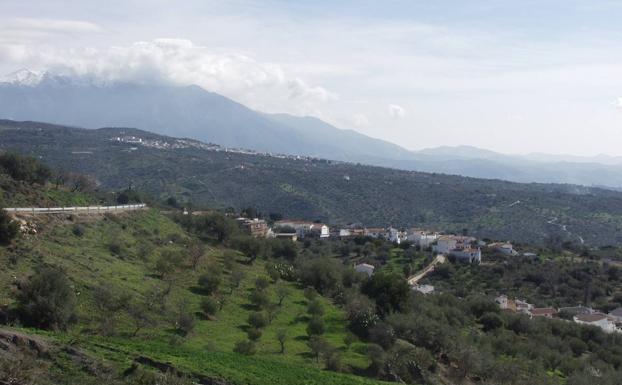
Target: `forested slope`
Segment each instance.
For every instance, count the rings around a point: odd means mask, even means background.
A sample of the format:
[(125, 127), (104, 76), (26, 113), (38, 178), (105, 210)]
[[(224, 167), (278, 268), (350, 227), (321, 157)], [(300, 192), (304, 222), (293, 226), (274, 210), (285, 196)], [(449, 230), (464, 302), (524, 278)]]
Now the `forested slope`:
[[(419, 226), (448, 231), (465, 232), (482, 237), (515, 241), (559, 243), (565, 241), (595, 245), (609, 245), (622, 243), (622, 193), (570, 185), (526, 184), (406, 171), (305, 158), (300, 159), (228, 152), (202, 148), (199, 142), (185, 141), (180, 145), (178, 140), (132, 129), (106, 128), (95, 131), (33, 123), (2, 121), (0, 135), (0, 149), (17, 151), (40, 157), (52, 166), (94, 175), (104, 188), (120, 189), (132, 184), (160, 198), (175, 196), (179, 201), (196, 206), (229, 207), (239, 208), (251, 206), (264, 213), (275, 212), (287, 217), (317, 219), (333, 224), (361, 222), (369, 226)], [(149, 147), (141, 144), (120, 142), (110, 139), (130, 135), (171, 144), (168, 148)]]

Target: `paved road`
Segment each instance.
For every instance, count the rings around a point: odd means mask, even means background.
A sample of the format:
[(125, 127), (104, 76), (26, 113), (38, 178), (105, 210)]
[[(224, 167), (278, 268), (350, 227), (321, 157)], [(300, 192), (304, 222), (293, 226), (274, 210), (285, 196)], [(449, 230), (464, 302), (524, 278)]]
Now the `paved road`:
[(432, 262), (428, 266), (418, 273), (408, 278), (408, 283), (412, 286), (416, 285), (423, 278), (429, 273), (434, 270), (435, 266), (440, 263), (444, 263), (446, 259), (444, 255), (438, 254)]
[(77, 213), (86, 214), (91, 214), (110, 212), (117, 212), (138, 210), (146, 208), (146, 204), (134, 204), (132, 205), (102, 206), (63, 207), (55, 207), (45, 208), (33, 207), (11, 208), (2, 208), (7, 212), (15, 214), (31, 214), (35, 215), (40, 214)]

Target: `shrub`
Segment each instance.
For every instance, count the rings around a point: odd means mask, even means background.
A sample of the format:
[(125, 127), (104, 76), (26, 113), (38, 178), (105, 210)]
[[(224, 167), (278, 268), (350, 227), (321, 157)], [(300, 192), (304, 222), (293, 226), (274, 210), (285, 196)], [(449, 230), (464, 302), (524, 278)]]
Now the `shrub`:
[(7, 212), (1, 209), (0, 210), (0, 244), (9, 244), (17, 235), (19, 231), (19, 226), (17, 222), (13, 221)]
[(324, 334), (325, 330), (325, 327), (324, 322), (322, 318), (318, 316), (315, 316), (310, 320), (306, 330), (307, 330), (307, 334), (310, 336), (320, 335)]
[(217, 291), (221, 281), (221, 277), (219, 272), (215, 270), (211, 270), (201, 275), (198, 280), (198, 284), (202, 292), (207, 295), (210, 295)]
[(492, 313), (486, 313), (479, 319), (479, 323), (482, 324), (483, 327), (486, 332), (497, 329), (503, 326), (503, 321), (499, 315), (500, 314)]
[(268, 295), (265, 291), (254, 290), (251, 294), (250, 296), (250, 300), (253, 305), (260, 309), (266, 308), (270, 303), (270, 299)]
[(193, 313), (187, 311), (183, 311), (178, 315), (177, 322), (177, 328), (185, 334), (187, 335), (193, 331), (196, 323), (195, 317)]
[(17, 296), (17, 305), (21, 320), (24, 324), (43, 328), (60, 329), (64, 329), (68, 326), (76, 321), (75, 307), (76, 305), (75, 295), (68, 279), (62, 271), (56, 268), (44, 268), (39, 270), (25, 282), (21, 284), (21, 288)]
[(75, 236), (80, 237), (81, 237), (84, 235), (85, 231), (84, 227), (82, 225), (78, 224), (74, 224), (74, 225), (72, 228), (72, 232)]
[(217, 300), (215, 298), (211, 297), (207, 297), (202, 299), (201, 304), (201, 308), (203, 312), (206, 316), (211, 316), (215, 315), (219, 308), (219, 304)]
[(307, 309), (308, 314), (312, 315), (313, 316), (320, 316), (320, 317), (324, 315), (324, 309), (322, 304), (317, 298), (309, 302)]
[(343, 367), (340, 353), (334, 350), (332, 350), (325, 354), (326, 366), (327, 369), (332, 371), (336, 371), (337, 372), (342, 371)]
[(234, 348), (234, 352), (248, 356), (253, 355), (257, 352), (256, 351), (255, 343), (251, 341), (245, 340), (244, 341), (240, 341), (235, 344)]
[(261, 330), (257, 328), (251, 327), (252, 328), (248, 328), (247, 333), (249, 340), (253, 341), (257, 341), (261, 338), (262, 334), (262, 332)]
[(309, 301), (310, 301), (316, 298), (318, 293), (317, 292), (314, 287), (306, 287), (304, 290), (304, 297)]
[(259, 329), (264, 327), (268, 325), (268, 321), (267, 317), (264, 312), (253, 312), (249, 315), (248, 320), (248, 322), (251, 326)]
[(260, 276), (255, 281), (255, 286), (258, 291), (262, 291), (266, 289), (269, 285), (270, 283), (268, 279), (266, 277)]
[(121, 254), (122, 248), (121, 244), (119, 242), (115, 241), (112, 241), (108, 246), (109, 251), (113, 254), (117, 255)]
[(11, 176), (14, 180), (23, 181), (30, 183), (35, 183), (44, 184), (51, 176), (51, 170), (34, 158), (22, 156), (11, 153), (6, 153), (1, 155), (0, 156), (0, 171), (1, 171)]

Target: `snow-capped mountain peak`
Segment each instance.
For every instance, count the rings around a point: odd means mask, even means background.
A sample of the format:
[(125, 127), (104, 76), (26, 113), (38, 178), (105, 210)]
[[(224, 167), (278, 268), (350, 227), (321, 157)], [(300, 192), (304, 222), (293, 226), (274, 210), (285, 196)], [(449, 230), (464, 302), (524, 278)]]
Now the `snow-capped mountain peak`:
[(45, 76), (45, 72), (35, 71), (24, 68), (18, 70), (4, 76), (0, 78), (0, 83), (8, 83), (13, 85), (30, 86), (35, 86), (39, 84)]

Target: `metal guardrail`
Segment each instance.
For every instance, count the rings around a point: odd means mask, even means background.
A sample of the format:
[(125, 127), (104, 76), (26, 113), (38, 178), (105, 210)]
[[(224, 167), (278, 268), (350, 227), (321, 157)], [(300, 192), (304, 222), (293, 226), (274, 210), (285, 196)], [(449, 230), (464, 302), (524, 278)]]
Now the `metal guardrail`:
[(132, 205), (102, 206), (93, 206), (71, 207), (62, 207), (40, 208), (4, 208), (2, 209), (10, 213), (39, 214), (71, 213), (79, 212), (84, 213), (98, 213), (120, 211), (128, 211), (141, 209), (146, 207), (146, 204), (134, 204)]

